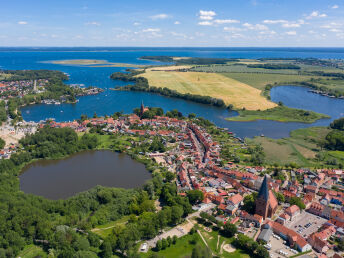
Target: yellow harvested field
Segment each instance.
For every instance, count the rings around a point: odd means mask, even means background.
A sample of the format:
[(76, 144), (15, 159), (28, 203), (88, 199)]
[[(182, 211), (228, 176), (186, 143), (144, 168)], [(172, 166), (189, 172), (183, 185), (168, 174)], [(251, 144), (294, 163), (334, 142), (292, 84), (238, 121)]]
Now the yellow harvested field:
[(170, 89), (175, 90), (181, 93), (187, 93), (223, 99), (226, 105), (232, 104), (235, 108), (240, 109), (245, 108), (248, 110), (264, 110), (278, 106), (261, 95), (261, 91), (244, 83), (238, 81), (220, 74), (196, 72), (168, 72), (147, 70), (146, 73), (138, 75), (147, 78), (150, 86), (162, 87), (166, 87)]

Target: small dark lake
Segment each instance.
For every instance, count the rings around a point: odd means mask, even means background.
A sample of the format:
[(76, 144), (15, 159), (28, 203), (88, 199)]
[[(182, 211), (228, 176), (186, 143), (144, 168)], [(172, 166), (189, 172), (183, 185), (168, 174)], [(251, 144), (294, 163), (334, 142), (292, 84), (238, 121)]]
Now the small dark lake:
[(36, 194), (51, 199), (63, 199), (69, 197), (98, 185), (111, 187), (132, 188), (142, 186), (145, 182), (151, 178), (151, 175), (146, 169), (144, 165), (132, 159), (127, 155), (113, 152), (108, 150), (101, 150), (99, 151), (87, 151), (75, 154), (65, 159), (59, 160), (40, 160), (29, 165), (23, 169), (23, 173), (20, 177), (20, 189), (26, 193)]

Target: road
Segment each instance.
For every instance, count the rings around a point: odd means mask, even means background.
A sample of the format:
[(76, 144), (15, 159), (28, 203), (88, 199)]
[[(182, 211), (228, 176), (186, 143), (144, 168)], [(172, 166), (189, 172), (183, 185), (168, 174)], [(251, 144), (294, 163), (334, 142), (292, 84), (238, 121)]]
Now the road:
[(148, 246), (147, 250), (156, 246), (156, 242), (163, 239), (168, 237), (169, 235), (171, 238), (175, 235), (179, 238), (189, 233), (189, 232), (194, 225), (190, 220), (193, 217), (199, 217), (200, 213), (203, 211), (205, 212), (213, 208), (214, 208), (215, 205), (210, 205), (207, 209), (201, 210), (188, 215), (185, 219), (186, 223), (184, 223), (173, 228), (167, 231), (163, 230), (161, 234), (158, 235), (154, 238), (147, 241), (146, 242)]

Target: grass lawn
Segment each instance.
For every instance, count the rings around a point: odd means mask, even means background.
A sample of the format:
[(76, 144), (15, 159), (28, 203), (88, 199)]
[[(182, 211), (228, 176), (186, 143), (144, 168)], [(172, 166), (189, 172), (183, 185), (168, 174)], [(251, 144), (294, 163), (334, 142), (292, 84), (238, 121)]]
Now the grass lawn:
[(115, 221), (110, 222), (106, 224), (95, 227), (92, 231), (93, 232), (97, 234), (101, 237), (105, 239), (112, 231), (113, 227), (117, 225), (123, 225), (128, 221), (129, 217), (130, 216), (125, 216), (120, 219)]
[(260, 109), (263, 110), (275, 107), (276, 104), (268, 100), (263, 96), (261, 94), (261, 90), (257, 89), (237, 80), (221, 74), (194, 72), (175, 72), (153, 71), (149, 69), (145, 73), (139, 75), (148, 79), (150, 86), (162, 87), (166, 87), (184, 94), (187, 93), (213, 97), (216, 98), (223, 99), (226, 104), (232, 104), (235, 108), (240, 109), (245, 108), (249, 110), (256, 110)]
[(182, 237), (178, 239), (175, 245), (172, 245), (164, 250), (157, 252), (150, 250), (146, 253), (140, 253), (141, 257), (146, 258), (144, 257), (149, 257), (154, 253), (156, 253), (163, 257), (168, 258), (189, 257), (191, 256), (193, 248), (195, 247), (195, 245), (189, 242), (194, 238), (196, 238), (198, 243), (199, 243), (204, 246), (204, 242), (201, 239), (198, 234), (193, 234), (195, 235), (187, 235)]
[(47, 257), (47, 255), (40, 246), (36, 246), (32, 244), (27, 246), (19, 253), (18, 257), (25, 258), (42, 257)]
[(329, 116), (313, 112), (314, 111), (306, 111), (298, 109), (290, 108), (283, 106), (273, 108), (262, 111), (238, 110), (239, 116), (227, 118), (226, 120), (233, 121), (244, 121), (267, 120), (272, 120), (282, 122), (295, 122), (312, 123), (322, 118), (329, 118)]

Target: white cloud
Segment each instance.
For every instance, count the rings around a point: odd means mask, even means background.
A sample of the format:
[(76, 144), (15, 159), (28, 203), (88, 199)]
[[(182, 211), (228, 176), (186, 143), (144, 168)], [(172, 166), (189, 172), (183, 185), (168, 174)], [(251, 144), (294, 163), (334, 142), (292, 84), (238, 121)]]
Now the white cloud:
[(134, 26), (138, 26), (142, 24), (138, 22), (134, 22), (133, 24)]
[(258, 31), (262, 30), (266, 30), (270, 29), (265, 25), (261, 24), (256, 24), (254, 25), (249, 23), (245, 23), (242, 25), (248, 29), (253, 30), (258, 30)]
[(232, 19), (217, 19), (213, 21), (218, 24), (229, 24), (236, 23), (240, 23), (240, 21)]
[(180, 22), (179, 21), (175, 21), (174, 24), (176, 25), (180, 25)]
[(335, 33), (341, 32), (341, 30), (333, 28), (333, 29), (328, 30), (331, 32), (337, 32)]
[(292, 36), (297, 35), (297, 32), (295, 31), (289, 31), (284, 34), (286, 34)]
[(213, 23), (208, 21), (204, 21), (197, 23), (202, 26), (209, 26), (213, 25)]
[(224, 27), (224, 29), (223, 27), (224, 31), (232, 32), (236, 32), (244, 30), (243, 29), (235, 27)]
[(268, 24), (274, 24), (285, 23), (289, 22), (286, 20), (264, 20), (263, 23)]
[(25, 25), (29, 23), (25, 21), (24, 21), (18, 21), (19, 26), (20, 25)]
[(84, 25), (89, 25), (98, 26), (102, 25), (98, 22), (92, 21), (93, 22), (88, 22)]
[(160, 29), (158, 28), (149, 28), (142, 30), (142, 32), (147, 33), (148, 32), (149, 33), (156, 32), (160, 32)]
[(200, 16), (214, 16), (217, 14), (213, 11), (208, 11), (200, 10), (199, 12)]
[(185, 38), (189, 38), (188, 37), (186, 34), (174, 32), (173, 31), (169, 33), (171, 34), (171, 35), (175, 37), (187, 39)]
[(296, 28), (300, 27), (300, 24), (296, 23), (286, 23), (281, 25), (283, 26), (281, 27), (288, 28)]
[(338, 5), (334, 5), (333, 4), (332, 9), (338, 9), (340, 7)]
[(208, 16), (210, 15), (206, 16), (200, 16), (200, 19), (203, 20), (213, 20), (213, 16)]
[(265, 35), (274, 35), (277, 33), (275, 31), (271, 30), (265, 30), (267, 31), (263, 31), (259, 32), (260, 34)]
[(169, 15), (165, 14), (159, 14), (155, 15), (149, 17), (153, 20), (166, 19), (170, 17)]
[(319, 11), (313, 11), (311, 14), (306, 17), (306, 19), (319, 18), (323, 18), (327, 17), (327, 15), (323, 13), (322, 15)]

